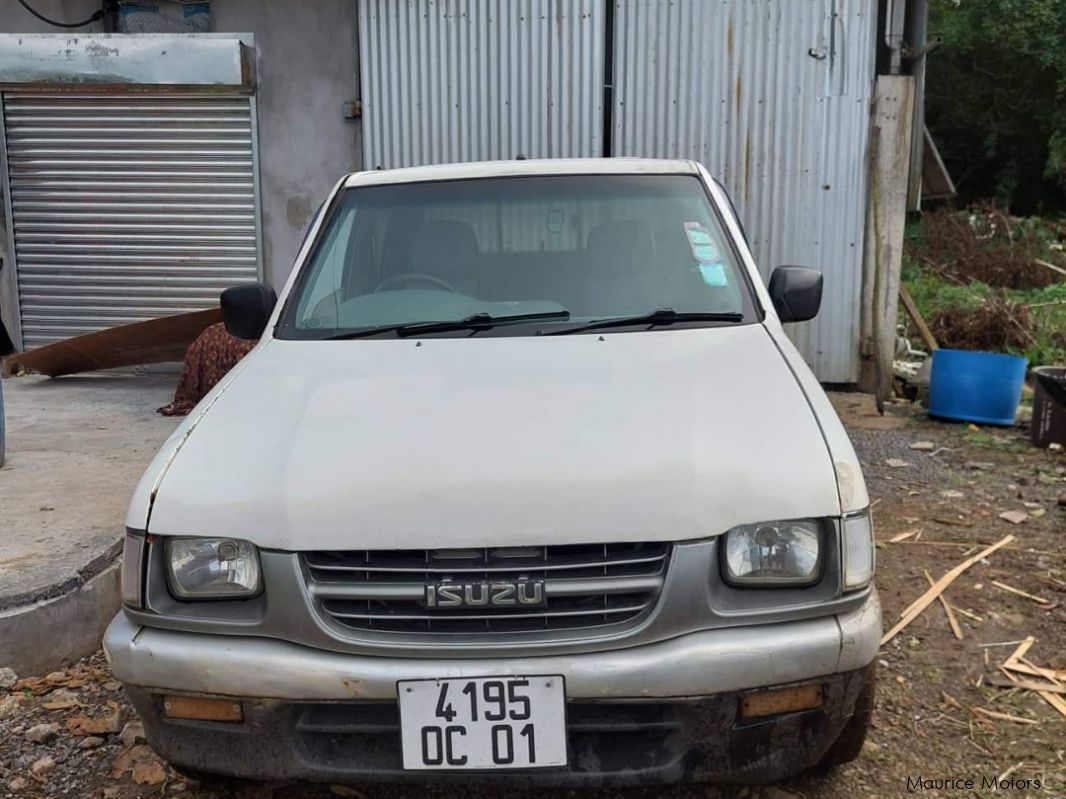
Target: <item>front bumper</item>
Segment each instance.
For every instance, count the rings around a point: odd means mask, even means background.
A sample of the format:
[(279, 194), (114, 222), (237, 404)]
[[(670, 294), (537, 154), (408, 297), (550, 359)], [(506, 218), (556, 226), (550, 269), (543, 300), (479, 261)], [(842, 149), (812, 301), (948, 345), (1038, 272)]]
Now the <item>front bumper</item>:
[[(881, 608), (875, 591), (860, 608), (845, 614), (804, 621), (704, 631), (653, 644), (605, 652), (525, 658), (413, 659), (350, 656), (267, 639), (177, 632), (136, 626), (120, 613), (104, 635), (105, 652), (144, 721), (150, 744), (175, 764), (207, 771), (260, 779), (381, 780), (386, 779), (488, 781), (585, 785), (708, 780), (759, 782), (776, 780), (813, 765), (837, 738), (853, 709), (879, 645)], [(395, 685), (398, 680), (511, 674), (560, 674), (566, 676), (571, 764), (565, 769), (507, 772), (418, 774), (401, 770)], [(745, 690), (816, 680), (823, 686), (823, 706), (817, 709), (744, 722), (737, 717), (738, 695)], [(224, 696), (243, 702), (245, 721), (241, 724), (166, 720), (162, 711), (161, 693)]]

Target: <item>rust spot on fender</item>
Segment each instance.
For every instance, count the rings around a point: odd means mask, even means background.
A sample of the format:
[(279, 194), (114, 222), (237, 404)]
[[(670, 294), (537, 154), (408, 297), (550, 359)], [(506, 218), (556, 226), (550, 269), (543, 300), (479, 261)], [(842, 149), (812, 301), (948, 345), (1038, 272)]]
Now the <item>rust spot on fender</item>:
[(342, 685), (354, 695), (358, 697), (363, 695), (363, 681), (356, 679), (342, 679), (341, 681)]

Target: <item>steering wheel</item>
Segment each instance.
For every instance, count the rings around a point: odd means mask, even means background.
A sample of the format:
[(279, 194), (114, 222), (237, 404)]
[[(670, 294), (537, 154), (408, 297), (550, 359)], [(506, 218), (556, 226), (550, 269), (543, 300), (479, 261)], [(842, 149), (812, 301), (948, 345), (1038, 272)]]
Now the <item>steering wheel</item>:
[(455, 293), (461, 293), (456, 288), (446, 281), (438, 277), (429, 274), (417, 272), (409, 272), (393, 276), (384, 280), (374, 289), (374, 293), (382, 291), (396, 284), (414, 281), (419, 281), (431, 284), (439, 288)]

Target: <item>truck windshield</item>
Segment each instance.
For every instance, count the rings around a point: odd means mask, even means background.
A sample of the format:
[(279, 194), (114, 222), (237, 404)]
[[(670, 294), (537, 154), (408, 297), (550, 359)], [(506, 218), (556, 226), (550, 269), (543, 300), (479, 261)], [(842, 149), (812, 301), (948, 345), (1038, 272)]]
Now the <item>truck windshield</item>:
[[(756, 318), (749, 286), (700, 179), (683, 175), (587, 175), (494, 178), (357, 187), (344, 190), (332, 204), (311, 256), (297, 280), (276, 333), (281, 338), (312, 339), (414, 336), (527, 335), (598, 330), (602, 332), (735, 324)], [(616, 319), (604, 327), (589, 324)]]

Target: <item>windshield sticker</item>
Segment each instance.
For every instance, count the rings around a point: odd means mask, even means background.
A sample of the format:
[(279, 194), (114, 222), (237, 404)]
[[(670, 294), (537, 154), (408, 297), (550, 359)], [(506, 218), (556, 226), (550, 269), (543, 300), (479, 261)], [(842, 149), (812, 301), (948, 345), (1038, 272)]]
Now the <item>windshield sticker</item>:
[(728, 281), (725, 270), (722, 263), (700, 263), (699, 268), (702, 278), (705, 284), (712, 287), (724, 287), (728, 285)]
[(698, 222), (684, 222), (684, 227), (693, 256), (697, 260), (700, 273), (705, 284), (712, 287), (724, 287), (728, 285), (727, 273), (723, 265), (720, 251), (716, 242), (707, 229)]
[(562, 209), (553, 209), (548, 213), (547, 220), (547, 227), (550, 233), (559, 233), (562, 231), (564, 222), (564, 215)]

